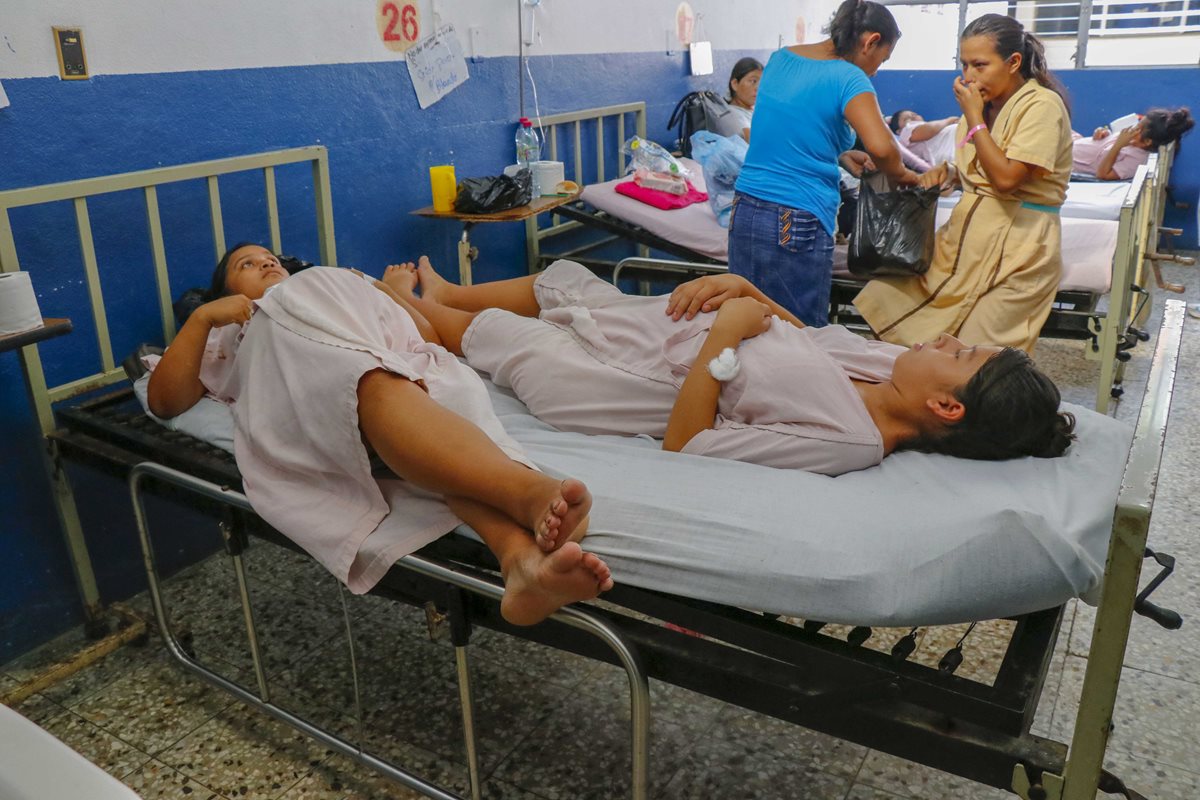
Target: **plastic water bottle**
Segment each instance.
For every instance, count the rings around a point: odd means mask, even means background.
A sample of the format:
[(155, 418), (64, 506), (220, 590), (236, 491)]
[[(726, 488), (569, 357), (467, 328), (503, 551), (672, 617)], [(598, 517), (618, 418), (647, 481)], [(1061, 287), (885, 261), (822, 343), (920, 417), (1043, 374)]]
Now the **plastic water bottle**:
[(541, 150), (541, 142), (538, 132), (533, 128), (530, 119), (522, 117), (515, 138), (516, 155), (517, 163), (521, 168), (531, 168), (532, 164), (540, 160)]
[(534, 200), (541, 195), (541, 190), (538, 184), (536, 171), (533, 166), (540, 160), (541, 148), (541, 141), (537, 131), (533, 128), (530, 119), (522, 117), (515, 138), (518, 168), (531, 170), (532, 184), (531, 189)]

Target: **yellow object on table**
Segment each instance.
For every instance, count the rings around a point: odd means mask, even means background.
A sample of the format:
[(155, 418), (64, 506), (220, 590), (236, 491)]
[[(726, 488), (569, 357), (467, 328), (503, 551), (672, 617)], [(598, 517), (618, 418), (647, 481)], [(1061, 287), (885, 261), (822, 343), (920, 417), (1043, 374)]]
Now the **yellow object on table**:
[(453, 210), (454, 202), (457, 192), (457, 184), (453, 165), (434, 166), (429, 168), (432, 194), (432, 203), (434, 211), (440, 213), (446, 213)]

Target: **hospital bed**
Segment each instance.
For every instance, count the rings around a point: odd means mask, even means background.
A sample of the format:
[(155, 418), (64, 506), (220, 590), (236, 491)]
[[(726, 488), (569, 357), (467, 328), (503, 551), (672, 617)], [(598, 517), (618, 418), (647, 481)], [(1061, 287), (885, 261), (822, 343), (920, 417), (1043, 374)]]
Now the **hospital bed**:
[[(1100, 362), (1096, 409), (1105, 412), (1111, 398), (1120, 396), (1124, 365), (1137, 342), (1146, 340), (1144, 327), (1148, 300), (1142, 264), (1150, 262), (1160, 287), (1177, 292), (1183, 288), (1163, 282), (1157, 265), (1160, 260), (1188, 261), (1156, 252), (1159, 233), (1176, 233), (1160, 227), (1173, 151), (1173, 146), (1153, 155), (1129, 183), (1072, 182), (1062, 211), (1064, 273), (1051, 315), (1041, 335), (1090, 341), (1087, 356)], [(630, 269), (642, 276), (670, 273), (685, 277), (723, 270), (727, 257), (727, 231), (718, 224), (707, 203), (664, 212), (612, 191), (625, 162), (618, 153), (616, 172), (606, 172), (602, 154), (605, 129), (632, 114), (639, 130), (644, 130), (644, 104), (633, 110), (626, 106), (592, 109), (543, 117), (540, 121), (550, 145), (550, 159), (559, 160), (561, 149), (574, 158), (572, 177), (585, 187), (579, 201), (559, 208), (555, 216), (527, 222), (527, 237), (531, 271), (560, 258), (569, 258), (599, 269), (612, 269), (615, 275)], [(864, 283), (847, 271), (845, 245), (835, 248), (833, 288), (831, 294), (831, 321), (865, 327), (851, 302)], [(639, 257), (623, 261), (594, 257), (617, 238), (636, 243)], [(939, 202), (938, 225), (947, 220), (957, 197), (946, 197)], [(606, 232), (600, 240), (580, 240), (579, 225)], [(580, 130), (594, 132), (597, 157), (593, 158)], [(681, 261), (674, 263), (648, 258), (651, 249), (666, 253)], [(703, 176), (698, 165), (692, 162), (693, 182), (703, 189)], [(572, 132), (559, 146), (559, 129)]]
[[(480, 796), (468, 643), (476, 625), (620, 665), (630, 680), (631, 795), (647, 797), (650, 677), (1032, 798), (1093, 798), (1097, 788), (1125, 793), (1122, 783), (1101, 768), (1133, 611), (1175, 628), (1178, 617), (1150, 603), (1138, 584), (1164, 443), (1183, 322), (1183, 304), (1168, 303), (1137, 428), (1078, 407), (1080, 439), (1062, 459), (973, 462), (915, 453), (895, 454), (879, 467), (835, 478), (665, 452), (639, 437), (589, 437), (557, 431), (531, 417), (518, 400), (491, 386), (499, 418), (539, 465), (586, 479), (596, 498), (587, 545), (608, 559), (621, 583), (599, 603), (577, 604), (530, 628), (513, 628), (499, 616), (497, 565), (470, 530), (460, 528), (415, 554), (397, 559), (371, 592), (428, 609), (435, 624), (447, 626), (455, 651), (472, 798)], [(336, 265), (326, 150), (308, 147), (0, 193), (0, 270), (20, 268), (9, 209), (58, 201), (74, 202), (101, 368), (47, 387), (37, 345), (20, 351), (48, 455), (48, 470), (79, 574), (92, 571), (65, 464), (81, 464), (129, 481), (155, 613), (170, 652), (185, 669), (340, 752), (432, 798), (455, 797), (406, 768), (365, 751), (347, 734), (319, 726), (275, 703), (259, 646), (243, 557), (247, 547), (297, 547), (253, 514), (231, 453), (228, 409), (209, 399), (165, 426), (148, 417), (113, 356), (87, 205), (92, 197), (126, 189), (144, 193), (157, 281), (145, 300), (160, 307), (163, 343), (174, 333), (156, 187), (187, 181), (207, 182), (215, 250), (224, 250), (219, 178), (244, 171), (263, 174), (272, 247), (280, 249), (275, 170), (311, 166), (321, 260)], [(240, 683), (201, 664), (171, 625), (144, 501), (159, 496), (214, 517), (237, 579), (253, 669), (251, 686)], [(1100, 604), (1078, 721), (1069, 745), (1029, 733), (1066, 603), (1078, 595)], [(962, 641), (933, 668), (908, 659), (918, 626), (991, 617), (1010, 617), (1016, 624), (999, 672), (991, 686), (956, 675)], [(913, 626), (912, 632), (881, 650), (864, 647), (875, 625)], [(826, 622), (855, 626), (845, 638), (829, 636)], [(717, 494), (711, 486), (744, 487)], [(881, 492), (890, 502), (865, 502)], [(904, 502), (917, 489), (922, 503)]]

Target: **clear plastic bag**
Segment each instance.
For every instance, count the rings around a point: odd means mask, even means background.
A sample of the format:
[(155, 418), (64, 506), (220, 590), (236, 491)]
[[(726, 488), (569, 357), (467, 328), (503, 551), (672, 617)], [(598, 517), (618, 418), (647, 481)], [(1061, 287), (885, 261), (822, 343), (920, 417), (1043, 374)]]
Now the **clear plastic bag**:
[(861, 180), (854, 230), (850, 240), (848, 259), (849, 271), (860, 277), (923, 275), (928, 269), (933, 255), (938, 197), (940, 193), (938, 187), (923, 189), (912, 187), (890, 190), (882, 173)]
[(735, 190), (734, 186), (743, 165), (748, 145), (741, 135), (721, 136), (709, 131), (697, 131), (691, 136), (690, 143), (693, 158), (701, 164), (709, 199), (709, 203), (718, 222), (723, 227), (728, 228)]
[(669, 175), (687, 178), (691, 173), (683, 164), (662, 146), (652, 141), (643, 139), (635, 135), (625, 142), (621, 151), (630, 157), (630, 162), (626, 170), (626, 174), (642, 170), (648, 173), (665, 173)]

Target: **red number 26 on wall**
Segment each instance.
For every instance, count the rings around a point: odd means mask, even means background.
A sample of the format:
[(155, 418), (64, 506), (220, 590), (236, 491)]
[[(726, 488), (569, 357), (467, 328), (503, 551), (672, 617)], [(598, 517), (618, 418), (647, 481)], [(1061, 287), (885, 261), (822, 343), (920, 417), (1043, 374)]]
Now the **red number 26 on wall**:
[(416, 43), (420, 36), (420, 19), (418, 9), (414, 3), (397, 2), (396, 0), (380, 0), (376, 16), (377, 25), (382, 42), (388, 49), (399, 52), (403, 52)]

